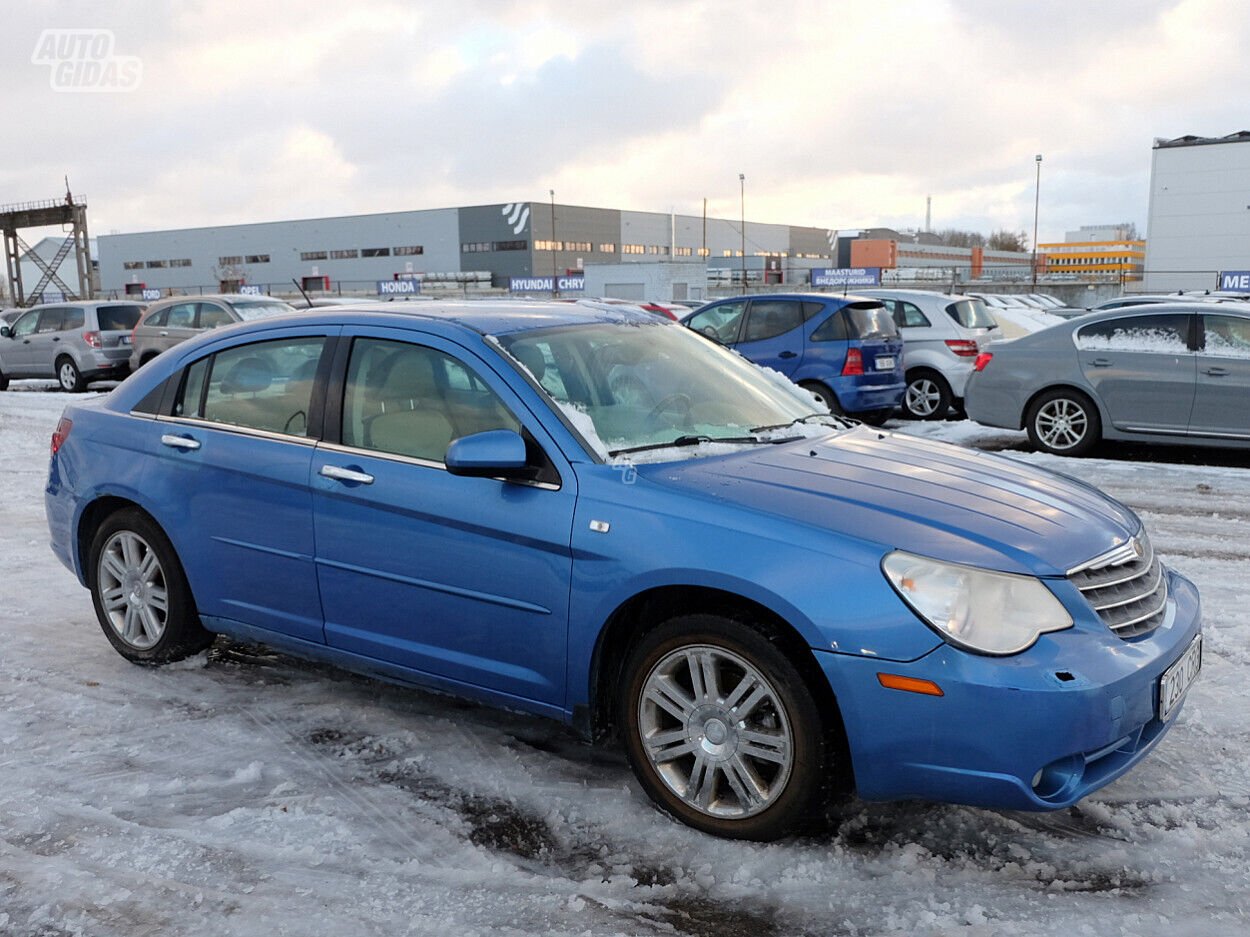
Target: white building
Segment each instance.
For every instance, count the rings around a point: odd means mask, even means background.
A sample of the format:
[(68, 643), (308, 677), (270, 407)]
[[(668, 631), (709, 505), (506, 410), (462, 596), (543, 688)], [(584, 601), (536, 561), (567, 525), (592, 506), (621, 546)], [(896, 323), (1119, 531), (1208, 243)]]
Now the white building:
[(1171, 140), (1156, 139), (1153, 147), (1148, 220), (1144, 291), (1149, 292), (1218, 288), (1219, 272), (1250, 271), (1250, 130), (1218, 138), (1187, 136)]

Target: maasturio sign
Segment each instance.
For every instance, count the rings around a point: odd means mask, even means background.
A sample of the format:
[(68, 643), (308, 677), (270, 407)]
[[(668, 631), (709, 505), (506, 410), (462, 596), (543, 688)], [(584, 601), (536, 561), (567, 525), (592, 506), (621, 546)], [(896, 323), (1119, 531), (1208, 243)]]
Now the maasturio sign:
[(816, 287), (875, 286), (880, 285), (880, 277), (881, 269), (877, 267), (861, 267), (857, 268), (815, 268), (811, 270), (811, 286)]

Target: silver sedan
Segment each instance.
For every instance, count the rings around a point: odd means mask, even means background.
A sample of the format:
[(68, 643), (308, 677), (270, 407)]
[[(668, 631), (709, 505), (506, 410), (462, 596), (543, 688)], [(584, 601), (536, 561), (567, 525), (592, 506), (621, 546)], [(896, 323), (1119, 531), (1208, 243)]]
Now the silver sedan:
[(1085, 455), (1102, 439), (1233, 447), (1250, 446), (1250, 304), (1179, 302), (1132, 307), (1084, 316), (1011, 341), (993, 344), (979, 356), (966, 391), (965, 405), (969, 418), (985, 425), (1027, 430), (1034, 447), (1054, 454)]

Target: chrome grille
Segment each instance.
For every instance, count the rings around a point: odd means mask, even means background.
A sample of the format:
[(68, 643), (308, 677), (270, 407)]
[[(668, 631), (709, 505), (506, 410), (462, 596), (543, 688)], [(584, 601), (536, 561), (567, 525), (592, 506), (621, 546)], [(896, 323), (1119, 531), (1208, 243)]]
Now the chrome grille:
[(1101, 619), (1119, 636), (1126, 639), (1151, 632), (1163, 622), (1167, 599), (1167, 582), (1160, 564), (1144, 531), (1137, 538), (1070, 571), (1067, 577), (1081, 592)]

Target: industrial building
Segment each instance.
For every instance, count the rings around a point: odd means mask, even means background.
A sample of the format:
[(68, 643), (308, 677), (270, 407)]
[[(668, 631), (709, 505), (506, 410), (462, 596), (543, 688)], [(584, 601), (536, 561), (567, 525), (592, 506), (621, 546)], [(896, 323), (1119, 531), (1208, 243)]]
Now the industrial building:
[(1125, 284), (1142, 280), (1146, 253), (1146, 241), (1133, 236), (1132, 224), (1114, 225), (1087, 225), (1066, 233), (1064, 242), (1039, 243), (1038, 250), (1044, 257), (1044, 270), (1053, 275), (1070, 275), (1073, 279), (1090, 280), (1098, 279)]
[(1146, 249), (1144, 289), (1149, 292), (1219, 288), (1222, 274), (1238, 274), (1250, 271), (1250, 130), (1219, 137), (1185, 136), (1170, 140), (1158, 139), (1153, 144)]
[(641, 212), (537, 202), (515, 203), (108, 235), (99, 237), (100, 288), (110, 293), (255, 288), (268, 292), (291, 291), (295, 280), (304, 290), (372, 292), (384, 281), (419, 279), (434, 283), (469, 283), (522, 291), (552, 289), (546, 278), (578, 273), (593, 264), (639, 261), (698, 261), (745, 272), (749, 282), (804, 282), (808, 268), (829, 264), (832, 234), (827, 229), (714, 218), (670, 213)]

